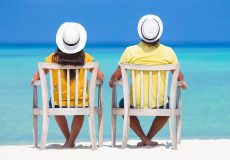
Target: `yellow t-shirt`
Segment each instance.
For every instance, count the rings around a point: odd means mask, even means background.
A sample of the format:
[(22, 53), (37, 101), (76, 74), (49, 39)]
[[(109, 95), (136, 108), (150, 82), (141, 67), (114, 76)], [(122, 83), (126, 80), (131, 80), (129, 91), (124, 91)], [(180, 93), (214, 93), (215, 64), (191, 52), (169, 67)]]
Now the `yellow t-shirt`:
[[(172, 48), (165, 46), (161, 44), (156, 48), (152, 46), (146, 45), (145, 43), (141, 42), (139, 44), (132, 46), (126, 48), (123, 54), (120, 59), (119, 64), (124, 63), (136, 64), (143, 65), (159, 65), (174, 64), (178, 64), (177, 56), (176, 55)], [(150, 105), (148, 104), (149, 90), (149, 74), (145, 71), (143, 75), (144, 85), (144, 108), (149, 108), (149, 106), (156, 106), (157, 84), (157, 73), (153, 73), (152, 78), (152, 90), (153, 88), (152, 95), (152, 104)], [(136, 106), (140, 108), (140, 73), (136, 71), (135, 75), (136, 81), (135, 80), (136, 96)], [(160, 101), (158, 105), (163, 106), (164, 101), (164, 97), (165, 79), (166, 74), (162, 72), (161, 74), (160, 89)], [(130, 104), (133, 105), (133, 96), (132, 85), (131, 83), (130, 92)]]
[[(76, 107), (80, 107), (84, 104), (82, 103), (83, 95), (84, 71), (81, 69), (78, 74), (78, 106)], [(67, 106), (67, 83), (64, 71), (62, 69), (61, 73), (62, 91), (62, 106)], [(58, 72), (57, 70), (53, 70), (53, 79), (54, 97), (54, 103), (55, 105), (59, 105), (58, 85)], [(73, 107), (75, 106), (75, 79), (70, 81), (70, 106)], [(93, 57), (90, 55), (86, 53), (85, 54), (85, 63), (88, 63), (93, 61)], [(45, 62), (50, 63), (54, 63), (52, 60), (52, 55), (53, 57), (54, 53), (51, 53), (47, 58), (46, 56)], [(86, 92), (86, 100), (85, 105), (88, 106), (88, 83), (87, 81)]]

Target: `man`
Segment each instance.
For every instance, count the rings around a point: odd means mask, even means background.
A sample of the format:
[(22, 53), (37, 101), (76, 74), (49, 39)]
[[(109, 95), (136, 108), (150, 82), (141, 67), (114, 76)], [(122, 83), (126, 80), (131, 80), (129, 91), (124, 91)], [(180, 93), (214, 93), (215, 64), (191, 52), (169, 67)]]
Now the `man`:
[[(174, 64), (178, 64), (177, 57), (172, 48), (160, 44), (160, 38), (162, 34), (163, 30), (163, 24), (161, 20), (158, 16), (152, 15), (147, 15), (142, 17), (139, 21), (138, 26), (138, 33), (141, 39), (142, 39), (140, 43), (126, 48), (123, 54), (120, 59), (119, 64), (124, 63), (136, 64), (143, 65), (161, 65)], [(130, 116), (130, 126), (133, 130), (138, 136), (142, 140), (136, 146), (143, 146), (147, 145), (154, 146), (158, 145), (158, 143), (151, 140), (160, 130), (167, 122), (169, 117), (163, 117), (158, 116), (153, 120), (152, 125), (147, 135), (143, 131), (140, 125), (139, 119), (135, 116)], [(112, 87), (114, 81), (121, 79), (121, 70), (119, 65), (117, 69), (113, 74), (109, 82), (110, 87)], [(185, 89), (188, 87), (184, 79), (183, 73), (180, 71), (178, 78), (179, 81), (182, 81), (182, 88)], [(123, 98), (118, 105), (123, 109), (124, 105)], [(145, 99), (144, 106), (148, 106), (148, 103)], [(146, 92), (144, 96), (148, 97), (148, 92)], [(141, 99), (138, 96), (141, 94), (137, 94), (137, 99)], [(131, 104), (132, 108), (132, 100), (130, 100)], [(156, 84), (155, 80), (153, 83)], [(166, 84), (162, 83), (161, 85)], [(132, 93), (132, 88), (131, 91)]]

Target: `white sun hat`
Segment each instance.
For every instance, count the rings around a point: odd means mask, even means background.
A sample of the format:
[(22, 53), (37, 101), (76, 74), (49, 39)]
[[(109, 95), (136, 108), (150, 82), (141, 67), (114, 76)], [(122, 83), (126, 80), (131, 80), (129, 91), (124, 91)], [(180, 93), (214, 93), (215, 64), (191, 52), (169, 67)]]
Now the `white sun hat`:
[(70, 22), (64, 22), (59, 28), (56, 34), (56, 43), (59, 49), (65, 53), (69, 54), (73, 54), (78, 52), (84, 49), (86, 42), (87, 38), (87, 34), (86, 31), (82, 25), (78, 23)]
[(139, 20), (138, 27), (138, 33), (141, 39), (146, 42), (153, 42), (157, 41), (161, 37), (163, 30), (163, 25), (162, 21), (158, 16), (154, 15), (145, 15)]

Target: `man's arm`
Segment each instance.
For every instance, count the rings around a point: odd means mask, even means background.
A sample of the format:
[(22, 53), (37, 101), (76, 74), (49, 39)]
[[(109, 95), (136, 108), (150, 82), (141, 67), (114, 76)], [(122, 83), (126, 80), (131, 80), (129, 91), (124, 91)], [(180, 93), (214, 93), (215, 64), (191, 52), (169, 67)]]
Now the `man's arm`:
[(109, 82), (109, 86), (112, 88), (114, 81), (116, 81), (120, 79), (121, 79), (122, 75), (121, 73), (121, 69), (119, 65), (118, 67), (111, 77)]
[(180, 72), (179, 70), (178, 81), (182, 81), (182, 86), (180, 86), (184, 89), (187, 89), (188, 87), (188, 86), (184, 78), (184, 75), (181, 70)]

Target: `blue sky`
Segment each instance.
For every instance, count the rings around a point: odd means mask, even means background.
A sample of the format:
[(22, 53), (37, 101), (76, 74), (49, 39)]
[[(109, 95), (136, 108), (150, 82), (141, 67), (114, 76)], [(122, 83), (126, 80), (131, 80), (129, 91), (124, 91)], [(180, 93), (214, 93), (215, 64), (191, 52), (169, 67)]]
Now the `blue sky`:
[(86, 28), (88, 35), (88, 43), (109, 43), (107, 44), (116, 43), (133, 43), (138, 41), (137, 26), (138, 21), (144, 14), (156, 14), (162, 18), (164, 25), (164, 32), (162, 37), (162, 41), (175, 44), (184, 44), (194, 43), (198, 44), (217, 43), (230, 43), (230, 22), (229, 18), (230, 14), (230, 1), (224, 0), (138, 0), (66, 0), (0, 0), (0, 44), (54, 44), (56, 32), (59, 26), (66, 21), (73, 21), (81, 23)]

